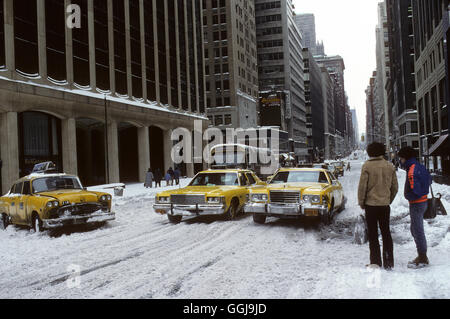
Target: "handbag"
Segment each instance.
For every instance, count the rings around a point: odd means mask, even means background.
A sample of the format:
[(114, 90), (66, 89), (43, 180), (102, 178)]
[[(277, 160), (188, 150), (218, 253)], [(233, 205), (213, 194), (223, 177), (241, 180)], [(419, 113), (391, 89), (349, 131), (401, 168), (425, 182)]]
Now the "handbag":
[(435, 197), (432, 188), (430, 184), (430, 188), (432, 197), (428, 199), (428, 206), (426, 211), (424, 215), (424, 219), (435, 219), (438, 214), (441, 215), (447, 215), (447, 214), (446, 210), (441, 201), (442, 195), (439, 193), (436, 195), (440, 197)]

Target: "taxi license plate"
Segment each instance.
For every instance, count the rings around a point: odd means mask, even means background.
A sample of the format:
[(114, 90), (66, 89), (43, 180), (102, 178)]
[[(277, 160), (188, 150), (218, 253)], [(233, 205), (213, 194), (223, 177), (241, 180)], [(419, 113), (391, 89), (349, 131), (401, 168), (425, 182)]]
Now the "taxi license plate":
[(318, 217), (319, 215), (319, 211), (315, 209), (305, 209), (305, 216), (310, 217)]

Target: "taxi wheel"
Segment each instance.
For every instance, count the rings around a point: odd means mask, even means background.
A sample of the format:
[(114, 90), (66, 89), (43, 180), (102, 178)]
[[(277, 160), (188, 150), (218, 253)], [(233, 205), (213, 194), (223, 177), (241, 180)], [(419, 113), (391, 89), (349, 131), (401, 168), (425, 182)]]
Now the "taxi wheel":
[(0, 230), (6, 230), (6, 229), (8, 226), (8, 222), (6, 214), (2, 214), (0, 217)]
[(37, 214), (34, 214), (33, 217), (33, 222), (32, 227), (35, 232), (39, 233), (44, 231), (43, 226), (42, 220), (41, 220)]
[(239, 206), (239, 202), (235, 199), (234, 199), (231, 204), (231, 205), (229, 209), (226, 213), (225, 216), (226, 220), (234, 220), (238, 213)]
[(183, 217), (181, 216), (172, 215), (168, 214), (168, 218), (171, 223), (174, 224), (179, 224), (182, 220)]
[(330, 208), (326, 214), (322, 216), (322, 223), (326, 225), (330, 225), (332, 223), (334, 207), (334, 199), (331, 204)]
[(253, 219), (256, 224), (265, 224), (267, 216), (265, 215), (257, 214), (253, 214)]

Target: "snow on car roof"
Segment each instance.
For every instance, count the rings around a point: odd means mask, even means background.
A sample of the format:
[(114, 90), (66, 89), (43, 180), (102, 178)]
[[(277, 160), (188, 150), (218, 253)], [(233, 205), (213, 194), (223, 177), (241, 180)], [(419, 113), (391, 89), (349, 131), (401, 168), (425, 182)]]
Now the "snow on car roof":
[(76, 176), (63, 173), (46, 174), (42, 173), (33, 173), (31, 174), (26, 176), (18, 180), (19, 181), (27, 181), (32, 180), (37, 178), (60, 177), (76, 177)]

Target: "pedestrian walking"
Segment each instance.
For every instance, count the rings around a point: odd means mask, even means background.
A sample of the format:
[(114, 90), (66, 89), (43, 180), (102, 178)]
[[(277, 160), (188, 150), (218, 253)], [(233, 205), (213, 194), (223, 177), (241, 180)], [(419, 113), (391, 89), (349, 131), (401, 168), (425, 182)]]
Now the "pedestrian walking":
[(151, 168), (149, 168), (147, 173), (146, 174), (145, 182), (144, 186), (147, 188), (151, 188), (153, 187), (153, 183), (154, 175), (152, 172)]
[(351, 171), (351, 167), (350, 162), (348, 162), (347, 167), (347, 171)]
[(169, 172), (169, 170), (165, 175), (166, 187), (171, 186), (171, 176)]
[(158, 187), (158, 184), (160, 188), (161, 186), (161, 182), (163, 178), (161, 171), (159, 168), (157, 168), (155, 174), (155, 187)]
[(177, 185), (181, 184), (180, 183), (180, 180), (181, 172), (179, 168), (178, 169), (178, 166), (174, 172), (174, 176), (176, 184)]
[[(368, 146), (367, 151), (370, 159), (363, 164), (358, 190), (358, 202), (360, 207), (364, 210), (367, 224), (370, 250), (370, 261), (371, 265), (377, 265), (386, 269), (390, 269), (394, 267), (394, 254), (393, 243), (390, 230), (390, 206), (395, 198), (398, 191), (398, 182), (394, 166), (389, 162), (384, 159), (385, 149), (385, 145), (378, 143), (373, 143)], [(383, 241), (383, 254), (381, 257), (378, 230), (380, 228)]]
[(174, 171), (172, 167), (170, 167), (167, 173), (170, 175), (170, 183), (172, 187), (174, 183)]
[(408, 263), (408, 267), (412, 268), (425, 266), (429, 264), (429, 260), (427, 256), (427, 242), (423, 224), (424, 220), (424, 215), (428, 206), (428, 199), (429, 189), (432, 183), (432, 178), (425, 166), (419, 163), (416, 157), (416, 151), (410, 147), (403, 147), (398, 154), (402, 169), (406, 170), (407, 174), (404, 191), (404, 196), (409, 202), (411, 225), (411, 233), (415, 241), (418, 254), (418, 257), (412, 261)]

